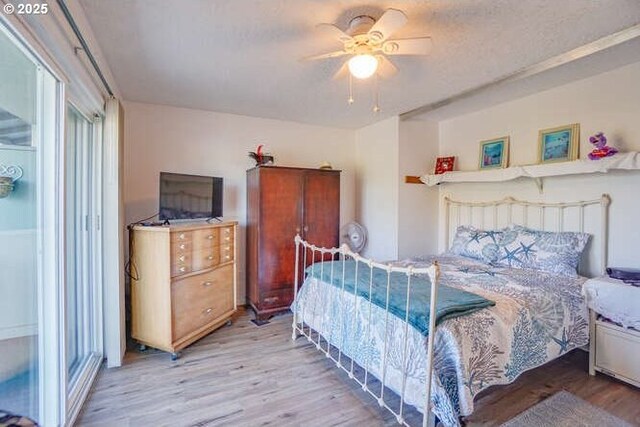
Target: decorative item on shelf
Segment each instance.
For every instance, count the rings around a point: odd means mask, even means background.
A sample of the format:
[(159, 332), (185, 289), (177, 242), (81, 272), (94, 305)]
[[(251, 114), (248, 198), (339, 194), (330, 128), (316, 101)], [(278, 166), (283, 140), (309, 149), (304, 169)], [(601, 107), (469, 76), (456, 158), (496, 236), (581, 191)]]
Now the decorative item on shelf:
[(435, 170), (434, 174), (444, 174), (442, 173), (453, 171), (455, 162), (455, 156), (451, 156), (447, 157), (437, 157), (436, 162)]
[(255, 160), (257, 166), (266, 165), (270, 165), (274, 164), (274, 156), (269, 153), (263, 151), (265, 145), (261, 144), (257, 146), (256, 152), (249, 152), (249, 157)]
[(328, 161), (324, 161), (320, 166), (319, 169), (324, 170), (332, 170), (332, 166)]
[(481, 170), (486, 169), (505, 168), (508, 166), (509, 146), (510, 136), (506, 136), (504, 137), (496, 138), (480, 142), (480, 153), (479, 166)]
[(578, 159), (579, 141), (579, 124), (571, 124), (567, 125), (543, 130), (539, 130), (539, 150), (538, 163), (545, 163), (560, 162), (574, 160)]
[(592, 160), (598, 160), (602, 158), (612, 156), (618, 153), (618, 150), (615, 148), (607, 145), (607, 139), (603, 132), (599, 132), (589, 138), (589, 142), (594, 145), (594, 149), (588, 154), (588, 158)]
[(23, 170), (20, 166), (10, 165), (4, 165), (0, 164), (0, 198), (4, 198), (8, 196), (14, 190), (15, 186), (15, 182), (19, 180), (23, 175)]

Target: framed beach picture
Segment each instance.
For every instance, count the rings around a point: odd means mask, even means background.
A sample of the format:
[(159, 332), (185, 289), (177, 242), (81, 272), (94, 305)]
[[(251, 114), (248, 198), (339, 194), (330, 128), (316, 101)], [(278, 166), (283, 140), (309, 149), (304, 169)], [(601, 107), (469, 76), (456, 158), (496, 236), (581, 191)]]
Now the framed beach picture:
[(546, 163), (568, 161), (577, 159), (579, 147), (579, 124), (572, 124), (568, 125), (542, 130), (539, 131), (538, 163)]
[(480, 157), (479, 161), (480, 169), (506, 168), (508, 164), (509, 146), (509, 136), (482, 141), (480, 143)]

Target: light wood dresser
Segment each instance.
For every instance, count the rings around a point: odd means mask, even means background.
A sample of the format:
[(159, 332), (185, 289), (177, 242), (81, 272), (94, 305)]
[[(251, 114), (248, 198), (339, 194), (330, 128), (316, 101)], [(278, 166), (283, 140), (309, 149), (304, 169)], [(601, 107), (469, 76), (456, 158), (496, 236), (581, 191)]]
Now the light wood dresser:
[(132, 278), (131, 293), (132, 337), (143, 346), (148, 346), (170, 352), (175, 361), (180, 350), (228, 322), (236, 309), (236, 243), (237, 222), (222, 222), (215, 224), (194, 224), (170, 226), (136, 226), (132, 227), (131, 256), (131, 268)]

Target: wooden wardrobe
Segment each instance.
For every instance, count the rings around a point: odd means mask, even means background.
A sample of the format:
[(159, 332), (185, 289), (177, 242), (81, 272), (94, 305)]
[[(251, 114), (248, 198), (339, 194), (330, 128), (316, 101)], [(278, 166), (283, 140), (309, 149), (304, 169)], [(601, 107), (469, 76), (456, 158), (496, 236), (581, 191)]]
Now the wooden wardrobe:
[(264, 323), (274, 314), (288, 310), (293, 300), (293, 288), (295, 269), (295, 249), (294, 238), (296, 234), (300, 234), (302, 238), (318, 246), (331, 247), (337, 246), (339, 241), (340, 197), (340, 171), (268, 166), (259, 166), (247, 171), (247, 295), (249, 304), (256, 314), (256, 324)]

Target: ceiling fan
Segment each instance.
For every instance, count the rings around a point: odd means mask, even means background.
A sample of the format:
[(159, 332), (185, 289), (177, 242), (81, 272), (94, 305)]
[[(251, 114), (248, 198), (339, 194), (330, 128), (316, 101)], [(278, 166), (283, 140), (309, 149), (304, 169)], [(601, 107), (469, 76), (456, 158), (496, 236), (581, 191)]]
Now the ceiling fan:
[[(377, 20), (367, 15), (360, 15), (351, 20), (348, 27), (345, 31), (332, 24), (319, 24), (318, 29), (330, 34), (343, 44), (343, 49), (327, 53), (310, 56), (302, 59), (311, 61), (346, 56), (351, 56), (343, 64), (333, 78), (339, 78), (348, 74), (358, 79), (367, 79), (375, 75), (385, 78), (390, 77), (397, 72), (397, 67), (386, 57), (396, 55), (426, 55), (431, 51), (431, 37), (422, 37), (402, 39), (389, 39), (393, 34), (406, 24), (408, 18), (402, 11), (395, 9), (389, 9)], [(349, 104), (353, 102), (350, 88)], [(374, 111), (380, 110), (376, 103)]]

